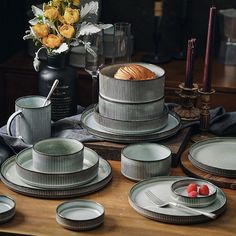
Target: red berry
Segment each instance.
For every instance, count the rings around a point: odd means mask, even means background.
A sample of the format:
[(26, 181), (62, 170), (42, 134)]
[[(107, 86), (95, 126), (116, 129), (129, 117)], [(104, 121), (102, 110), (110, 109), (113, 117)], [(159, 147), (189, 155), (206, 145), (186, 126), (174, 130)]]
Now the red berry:
[(204, 184), (200, 186), (199, 189), (199, 194), (202, 195), (209, 195), (209, 189), (207, 185), (205, 184)]
[(190, 183), (187, 187), (187, 192), (189, 193), (193, 191), (196, 191), (197, 193), (197, 185), (194, 183)]
[(192, 198), (198, 197), (196, 196), (198, 195), (197, 191), (192, 191), (188, 193), (188, 196)]

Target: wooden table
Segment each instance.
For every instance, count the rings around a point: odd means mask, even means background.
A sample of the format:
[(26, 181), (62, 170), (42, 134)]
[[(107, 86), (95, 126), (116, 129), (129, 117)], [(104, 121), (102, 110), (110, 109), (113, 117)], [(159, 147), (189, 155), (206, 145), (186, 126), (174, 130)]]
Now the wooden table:
[[(185, 235), (190, 236), (197, 235), (232, 236), (236, 236), (236, 219), (235, 215), (236, 209), (236, 191), (227, 189), (223, 189), (228, 199), (228, 208), (225, 213), (215, 220), (207, 223), (187, 226), (188, 225), (173, 225), (161, 223), (156, 221), (150, 220), (140, 215), (132, 209), (128, 202), (127, 198), (129, 190), (134, 184), (134, 183), (122, 176), (120, 172), (120, 161), (110, 161), (113, 169), (113, 180), (108, 186), (96, 193), (81, 198), (97, 201), (105, 207), (105, 219), (104, 224), (100, 227), (91, 231), (83, 232), (78, 232), (67, 230), (58, 225), (55, 219), (55, 210), (58, 204), (62, 203), (65, 199), (57, 200), (52, 200), (40, 199), (24, 196), (13, 192), (0, 183), (0, 193), (11, 196), (16, 202), (16, 216), (9, 222), (0, 226), (0, 233), (5, 232), (30, 235), (53, 235), (57, 236), (64, 235), (117, 235), (154, 236), (172, 236)], [(179, 167), (172, 170), (172, 175), (184, 175)]]

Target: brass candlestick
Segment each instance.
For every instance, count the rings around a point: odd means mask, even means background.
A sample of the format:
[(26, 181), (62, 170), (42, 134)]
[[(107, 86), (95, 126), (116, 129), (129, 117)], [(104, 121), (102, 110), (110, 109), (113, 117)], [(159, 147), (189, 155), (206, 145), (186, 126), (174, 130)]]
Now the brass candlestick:
[(184, 86), (184, 83), (180, 83), (182, 84), (179, 84), (180, 91), (178, 93), (181, 99), (181, 105), (175, 108), (174, 109), (175, 112), (180, 116), (182, 120), (189, 121), (199, 120), (200, 113), (199, 109), (194, 106), (195, 101), (198, 95), (197, 93), (198, 89), (198, 85), (194, 83), (192, 88), (188, 88)]
[(210, 121), (210, 98), (215, 92), (214, 88), (213, 90), (212, 88), (210, 92), (205, 92), (201, 89), (199, 89), (198, 92), (200, 95), (200, 134), (198, 134), (192, 137), (192, 140), (195, 142), (208, 139), (213, 137), (215, 136), (211, 134), (207, 131), (209, 131)]

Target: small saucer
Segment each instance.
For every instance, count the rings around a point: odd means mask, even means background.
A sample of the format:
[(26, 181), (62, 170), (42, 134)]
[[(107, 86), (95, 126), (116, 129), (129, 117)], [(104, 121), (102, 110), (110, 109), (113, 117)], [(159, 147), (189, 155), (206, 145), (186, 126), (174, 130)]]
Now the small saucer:
[(7, 222), (14, 217), (15, 213), (15, 208), (16, 204), (14, 200), (13, 199), (9, 197), (4, 195), (0, 195), (0, 224)]
[(81, 231), (90, 230), (97, 227), (103, 223), (104, 219), (104, 212), (105, 214), (104, 208), (102, 205), (96, 202), (85, 200), (71, 200), (73, 201), (68, 201), (61, 204), (57, 207), (56, 212), (56, 220), (59, 224), (68, 229)]
[[(176, 201), (187, 206), (192, 207), (198, 208), (202, 207), (206, 207), (212, 204), (213, 204), (216, 199), (217, 193), (217, 188), (211, 183), (207, 181), (199, 179), (191, 178), (186, 178), (188, 179), (184, 179), (176, 181), (171, 185), (171, 197)], [(203, 185), (203, 184), (208, 186), (209, 190), (209, 194), (207, 195), (199, 195), (198, 193), (197, 197), (188, 197), (187, 186), (192, 183), (193, 183), (199, 186)]]

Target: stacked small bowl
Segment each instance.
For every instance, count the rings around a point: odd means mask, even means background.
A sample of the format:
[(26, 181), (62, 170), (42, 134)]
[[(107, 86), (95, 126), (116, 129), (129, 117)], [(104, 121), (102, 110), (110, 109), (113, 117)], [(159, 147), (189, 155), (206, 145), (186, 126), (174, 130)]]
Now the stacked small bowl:
[[(26, 183), (32, 186), (49, 189), (66, 189), (75, 187), (86, 184), (95, 178), (98, 174), (99, 158), (96, 152), (90, 149), (84, 147), (82, 143), (74, 139), (62, 138), (52, 138), (37, 142), (32, 148), (29, 148), (22, 151), (15, 157), (16, 165), (16, 170), (21, 179)], [(85, 160), (84, 155), (85, 151), (91, 153), (89, 160)]]
[(145, 67), (154, 72), (157, 76), (153, 79), (147, 80), (122, 80), (114, 78), (114, 75), (119, 68), (128, 64), (118, 64), (106, 66), (100, 71), (99, 80), (99, 101), (98, 106), (95, 110), (94, 115), (96, 122), (103, 126), (103, 127), (109, 131), (122, 132), (131, 132), (150, 133), (162, 129), (167, 125), (168, 117), (168, 111), (164, 104), (164, 95), (165, 71), (159, 67), (154, 65), (143, 63), (136, 63)]

